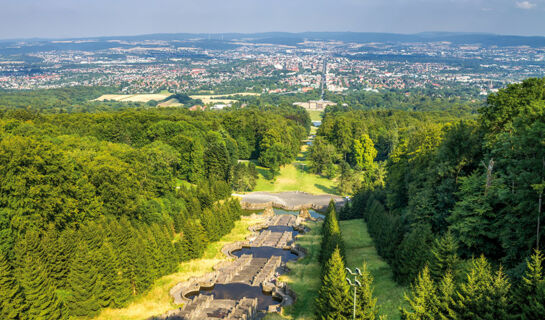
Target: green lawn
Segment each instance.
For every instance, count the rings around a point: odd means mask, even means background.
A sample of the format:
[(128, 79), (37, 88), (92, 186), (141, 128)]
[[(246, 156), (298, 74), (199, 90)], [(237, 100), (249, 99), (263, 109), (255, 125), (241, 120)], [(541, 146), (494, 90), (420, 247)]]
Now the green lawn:
[(324, 111), (311, 110), (307, 110), (307, 111), (309, 114), (311, 121), (320, 121), (322, 120), (321, 116), (323, 112)]
[(307, 146), (303, 146), (302, 150), (294, 162), (282, 167), (279, 174), (273, 179), (269, 179), (269, 170), (263, 167), (257, 166), (259, 176), (256, 186), (253, 191), (283, 192), (284, 191), (302, 191), (314, 194), (337, 194), (335, 179), (330, 179), (310, 172), (310, 162), (306, 160)]
[(320, 266), (318, 261), (318, 257), (320, 249), (321, 236), (320, 232), (321, 226), (321, 222), (307, 222), (307, 226), (312, 230), (306, 234), (298, 236), (297, 243), (308, 250), (308, 255), (296, 262), (288, 262), (288, 266), (291, 270), (288, 274), (281, 276), (280, 280), (288, 283), (289, 287), (297, 293), (297, 299), (294, 305), (284, 308), (282, 316), (274, 314), (267, 315), (266, 319), (270, 320), (277, 319), (314, 319), (314, 309), (313, 304), (320, 286)]
[(377, 299), (381, 314), (386, 315), (389, 320), (400, 318), (399, 307), (405, 305), (403, 294), (406, 288), (398, 285), (394, 282), (392, 272), (389, 266), (377, 253), (372, 240), (368, 232), (365, 222), (361, 219), (353, 220), (341, 221), (340, 225), (343, 237), (346, 247), (346, 253), (347, 265), (349, 268), (362, 267), (364, 260), (367, 264), (368, 270), (372, 275), (374, 279), (373, 283), (374, 295)]

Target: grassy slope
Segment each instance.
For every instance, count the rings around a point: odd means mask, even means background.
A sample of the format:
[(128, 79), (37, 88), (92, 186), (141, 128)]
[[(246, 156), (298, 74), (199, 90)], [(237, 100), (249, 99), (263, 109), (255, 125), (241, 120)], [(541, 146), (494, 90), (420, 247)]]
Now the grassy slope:
[(311, 121), (321, 121), (321, 116), (323, 112), (324, 111), (311, 110), (307, 110), (307, 111), (309, 114)]
[(304, 145), (295, 162), (285, 166), (280, 169), (280, 174), (274, 180), (265, 178), (268, 174), (268, 169), (263, 167), (257, 166), (259, 177), (254, 191), (267, 191), (272, 192), (295, 191), (302, 191), (315, 194), (321, 194), (326, 193), (333, 194), (337, 194), (335, 185), (336, 183), (334, 179), (328, 179), (310, 172), (310, 162), (306, 159), (308, 146)]
[(365, 222), (361, 219), (353, 220), (341, 221), (340, 224), (344, 241), (346, 246), (346, 254), (347, 264), (349, 268), (362, 267), (364, 261), (366, 262), (369, 271), (373, 277), (374, 296), (378, 299), (381, 314), (387, 315), (388, 320), (400, 319), (399, 307), (404, 305), (403, 294), (406, 288), (400, 286), (394, 282), (392, 272), (388, 265), (377, 253), (372, 240), (368, 232)]
[[(311, 163), (307, 160), (308, 148), (306, 144), (302, 146), (301, 151), (293, 163), (283, 166), (275, 179), (268, 179), (269, 171), (266, 167), (257, 166), (258, 172), (258, 180), (256, 186), (253, 191), (281, 192), (286, 191), (301, 191), (316, 194), (321, 194), (325, 193), (332, 194), (338, 194), (336, 187), (336, 179), (330, 179), (310, 172)], [(312, 121), (316, 121), (321, 120), (322, 111), (308, 111)], [(315, 134), (317, 129), (316, 127), (311, 127), (310, 135)]]
[(156, 280), (154, 284), (150, 290), (137, 298), (125, 308), (121, 309), (105, 309), (94, 320), (126, 320), (147, 319), (152, 316), (161, 314), (177, 307), (172, 303), (172, 299), (169, 295), (169, 290), (177, 283), (202, 274), (212, 271), (212, 267), (226, 258), (220, 251), (223, 246), (228, 243), (244, 240), (251, 232), (247, 230), (250, 225), (258, 223), (261, 219), (253, 219), (249, 217), (242, 217), (242, 219), (236, 222), (235, 228), (228, 234), (220, 239), (220, 241), (210, 244), (207, 248), (202, 258), (181, 263), (177, 273), (168, 275)]

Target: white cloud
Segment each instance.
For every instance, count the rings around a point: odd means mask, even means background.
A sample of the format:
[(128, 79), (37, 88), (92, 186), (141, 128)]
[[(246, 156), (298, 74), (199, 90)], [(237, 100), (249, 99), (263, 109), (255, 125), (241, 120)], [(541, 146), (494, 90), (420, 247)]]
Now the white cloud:
[(533, 8), (537, 5), (536, 4), (529, 1), (522, 1), (520, 2), (516, 2), (516, 5), (518, 8), (528, 10)]

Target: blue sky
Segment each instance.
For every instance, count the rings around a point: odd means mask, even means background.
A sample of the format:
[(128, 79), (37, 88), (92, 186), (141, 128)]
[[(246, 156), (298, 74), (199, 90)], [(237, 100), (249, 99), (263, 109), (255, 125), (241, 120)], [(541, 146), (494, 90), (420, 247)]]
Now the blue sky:
[(189, 32), (198, 33), (286, 31), (292, 32), (313, 31), (347, 31), (413, 33), (427, 31), (488, 32), (492, 33), (526, 35), (545, 35), (545, 0), (328, 0), (201, 0), (195, 1), (179, 0), (0, 0), (0, 38), (67, 37)]

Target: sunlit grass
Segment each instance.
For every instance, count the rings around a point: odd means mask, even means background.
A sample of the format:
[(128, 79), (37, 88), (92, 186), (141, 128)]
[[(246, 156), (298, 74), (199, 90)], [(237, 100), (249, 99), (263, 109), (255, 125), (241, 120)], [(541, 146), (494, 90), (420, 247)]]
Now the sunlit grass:
[(312, 110), (307, 110), (307, 111), (309, 114), (311, 121), (321, 121), (321, 116), (323, 112), (324, 111)]
[(386, 315), (389, 320), (400, 318), (399, 307), (406, 305), (403, 296), (403, 292), (407, 289), (394, 282), (392, 272), (390, 266), (378, 255), (371, 237), (368, 232), (366, 223), (361, 219), (353, 220), (341, 221), (340, 225), (346, 248), (346, 255), (347, 265), (349, 268), (362, 267), (364, 260), (367, 264), (368, 270), (374, 278), (373, 284), (374, 292), (374, 296), (377, 298), (381, 314)]
[(205, 251), (202, 258), (184, 262), (179, 265), (178, 272), (168, 275), (156, 280), (154, 284), (149, 291), (138, 297), (126, 307), (121, 309), (115, 309), (109, 308), (102, 311), (99, 316), (95, 317), (95, 320), (126, 320), (147, 319), (155, 315), (159, 315), (177, 307), (173, 302), (169, 294), (170, 289), (179, 282), (185, 281), (192, 277), (202, 275), (213, 270), (213, 266), (223, 260), (228, 259), (221, 253), (221, 249), (225, 244), (243, 240), (252, 233), (248, 229), (248, 227), (261, 221), (261, 218), (242, 217), (241, 221), (237, 221), (233, 230), (218, 241), (209, 245)]
[(281, 167), (278, 175), (273, 179), (269, 179), (269, 169), (264, 167), (257, 166), (258, 172), (258, 179), (254, 191), (282, 192), (287, 191), (301, 191), (316, 194), (337, 194), (336, 185), (336, 179), (329, 179), (323, 176), (315, 174), (310, 172), (311, 165), (307, 158), (308, 146), (304, 145), (293, 163)]

